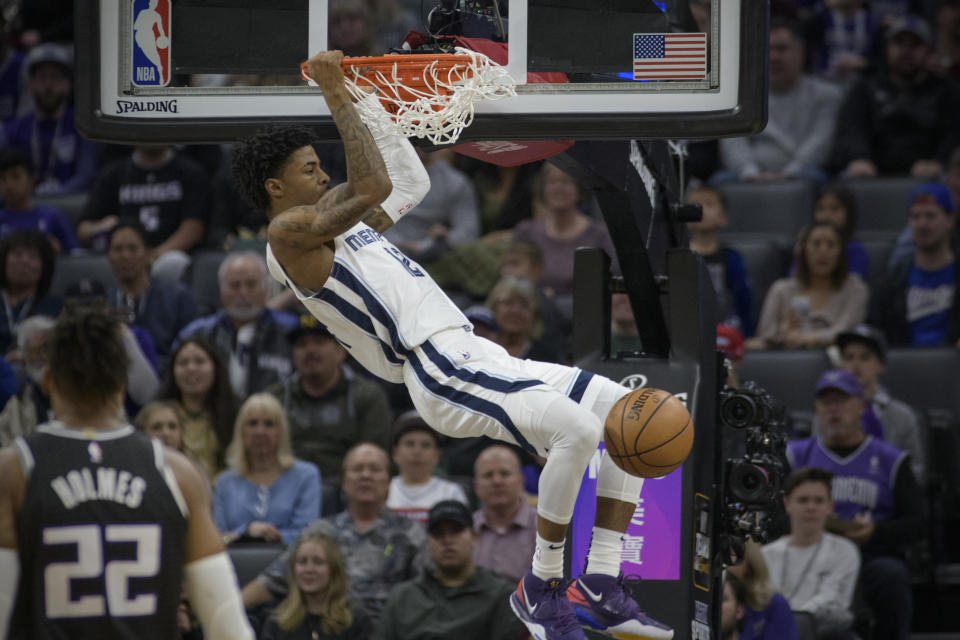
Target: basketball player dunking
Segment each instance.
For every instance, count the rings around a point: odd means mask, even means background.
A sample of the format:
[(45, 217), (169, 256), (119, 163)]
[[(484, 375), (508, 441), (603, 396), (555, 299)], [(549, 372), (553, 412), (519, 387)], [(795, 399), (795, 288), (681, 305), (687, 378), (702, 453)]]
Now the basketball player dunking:
[(49, 391), (56, 421), (48, 422), (0, 453), (0, 635), (15, 640), (92, 639), (167, 640), (179, 636), (176, 622), (182, 582), (207, 639), (238, 640), (253, 639), (236, 585), (235, 575), (211, 516), (208, 489), (193, 465), (183, 456), (120, 421), (126, 376), (126, 359), (119, 320), (102, 312), (75, 309), (64, 313), (55, 327), (43, 384)]
[(619, 578), (622, 538), (637, 505), (643, 480), (624, 473), (605, 455), (599, 468), (597, 516), (585, 574), (568, 587), (562, 579), (564, 542), (583, 472), (597, 449), (607, 411), (629, 390), (605, 378), (575, 368), (512, 358), (498, 345), (474, 335), (467, 319), (422, 268), (380, 235), (430, 190), (427, 174), (408, 140), (393, 135), (369, 132), (359, 118), (343, 82), (340, 52), (322, 52), (308, 62), (309, 74), (321, 89), (344, 144), (348, 182), (328, 189), (328, 176), (320, 169), (310, 130), (288, 127), (260, 133), (240, 143), (234, 153), (234, 178), (239, 190), (269, 217), (267, 261), (272, 276), (288, 286), (362, 366), (387, 381), (405, 384), (418, 411), (433, 428), (454, 438), (485, 435), (516, 444), (546, 459), (539, 488), (537, 544), (532, 566), (511, 597), (512, 609), (540, 640), (585, 639), (581, 624), (607, 633), (671, 639), (673, 631), (645, 615), (627, 594)]

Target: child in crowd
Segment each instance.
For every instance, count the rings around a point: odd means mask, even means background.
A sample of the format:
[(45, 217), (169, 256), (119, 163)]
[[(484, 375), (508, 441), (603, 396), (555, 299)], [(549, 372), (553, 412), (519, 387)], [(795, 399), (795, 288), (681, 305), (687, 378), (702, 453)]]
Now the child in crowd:
[(690, 234), (690, 248), (700, 254), (706, 263), (717, 297), (720, 322), (738, 329), (746, 337), (753, 336), (753, 315), (752, 294), (747, 279), (746, 269), (742, 258), (737, 251), (722, 244), (719, 239), (719, 232), (728, 225), (726, 202), (721, 192), (714, 188), (702, 187), (688, 192), (687, 203), (702, 205), (702, 218), (700, 222), (688, 223)]
[(425, 524), (429, 510), (434, 504), (443, 500), (457, 500), (469, 505), (465, 492), (459, 484), (434, 476), (440, 455), (439, 435), (431, 429), (414, 409), (399, 416), (394, 425), (394, 442), (392, 454), (399, 473), (391, 480), (387, 502), (387, 508)]
[(24, 152), (15, 147), (0, 148), (0, 197), (2, 204), (0, 211), (0, 235), (16, 230), (27, 229), (39, 230), (47, 235), (58, 253), (67, 253), (77, 248), (77, 240), (68, 222), (60, 212), (52, 207), (36, 204), (33, 172), (30, 159)]

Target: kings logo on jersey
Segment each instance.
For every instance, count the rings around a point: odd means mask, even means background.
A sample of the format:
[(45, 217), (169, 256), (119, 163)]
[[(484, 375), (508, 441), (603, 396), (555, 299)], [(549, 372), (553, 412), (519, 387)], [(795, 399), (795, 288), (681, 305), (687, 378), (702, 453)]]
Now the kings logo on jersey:
[(171, 74), (171, 0), (132, 0), (133, 7), (132, 16), (132, 61), (131, 78), (133, 86), (144, 87), (156, 87), (165, 86), (169, 83)]

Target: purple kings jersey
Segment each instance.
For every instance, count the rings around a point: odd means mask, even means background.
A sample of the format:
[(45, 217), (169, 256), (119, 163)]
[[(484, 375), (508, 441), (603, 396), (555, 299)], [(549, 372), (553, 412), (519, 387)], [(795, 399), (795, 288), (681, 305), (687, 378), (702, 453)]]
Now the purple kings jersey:
[(828, 470), (834, 474), (832, 495), (835, 505), (835, 513), (840, 518), (851, 519), (861, 512), (868, 512), (875, 521), (891, 519), (895, 516), (894, 483), (900, 466), (908, 454), (885, 442), (868, 435), (861, 445), (844, 459), (827, 448), (819, 438), (808, 438), (788, 443), (787, 455), (794, 469), (809, 466)]

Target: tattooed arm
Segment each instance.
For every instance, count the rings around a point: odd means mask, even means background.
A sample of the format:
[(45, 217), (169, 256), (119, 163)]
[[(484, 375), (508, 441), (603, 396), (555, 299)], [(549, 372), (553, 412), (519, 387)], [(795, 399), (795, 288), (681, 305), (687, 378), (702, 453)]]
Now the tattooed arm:
[(347, 164), (347, 182), (330, 190), (314, 205), (294, 207), (274, 218), (270, 225), (270, 240), (282, 242), (289, 235), (308, 235), (312, 238), (295, 238), (303, 246), (319, 246), (351, 227), (370, 209), (380, 204), (389, 194), (392, 188), (386, 167), (371, 134), (361, 120), (346, 89), (341, 67), (342, 53), (338, 51), (326, 51), (308, 60), (308, 72), (321, 88), (343, 143)]
[(353, 226), (373, 208), (383, 202), (391, 192), (392, 186), (381, 155), (371, 135), (361, 120), (345, 87), (341, 66), (342, 53), (338, 51), (321, 52), (308, 61), (308, 72), (321, 89), (343, 143), (347, 162), (347, 181), (325, 193), (316, 204), (293, 207), (272, 218), (268, 230), (268, 240), (277, 258), (298, 285), (318, 290), (325, 281), (332, 259), (331, 240)]

